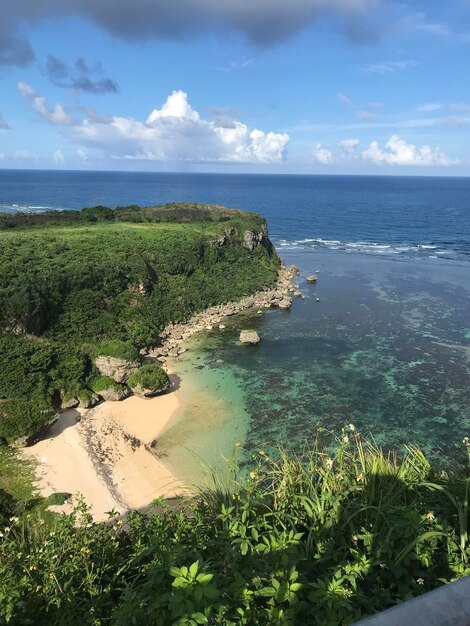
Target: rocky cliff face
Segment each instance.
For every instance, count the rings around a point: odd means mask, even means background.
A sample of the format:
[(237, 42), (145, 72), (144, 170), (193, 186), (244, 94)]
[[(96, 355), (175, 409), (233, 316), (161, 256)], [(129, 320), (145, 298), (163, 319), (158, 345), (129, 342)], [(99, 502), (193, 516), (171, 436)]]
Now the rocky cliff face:
[(236, 227), (231, 227), (225, 230), (224, 234), (217, 239), (208, 241), (208, 246), (222, 246), (228, 244), (232, 240), (242, 240), (243, 246), (252, 252), (258, 245), (264, 245), (267, 247), (272, 245), (268, 237), (268, 231), (266, 223), (265, 223), (260, 226), (259, 230), (245, 230), (241, 236)]

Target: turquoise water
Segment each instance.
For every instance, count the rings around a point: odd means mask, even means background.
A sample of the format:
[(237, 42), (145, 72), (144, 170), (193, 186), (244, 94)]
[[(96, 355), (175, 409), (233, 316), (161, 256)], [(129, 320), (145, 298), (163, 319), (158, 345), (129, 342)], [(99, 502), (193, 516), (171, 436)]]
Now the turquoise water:
[[(176, 368), (191, 388), (177, 424), (160, 440), (161, 447), (183, 475), (187, 474), (190, 449), (212, 467), (220, 467), (238, 440), (242, 444), (244, 458), (248, 459), (261, 448), (273, 454), (278, 444), (296, 449), (313, 438), (319, 425), (338, 433), (349, 422), (384, 446), (400, 446), (405, 443), (417, 443), (429, 454), (448, 454), (455, 443), (470, 434), (470, 353), (469, 320), (470, 288), (469, 271), (467, 265), (433, 260), (392, 260), (329, 251), (289, 253), (285, 260), (299, 264), (302, 271), (299, 281), (306, 300), (296, 299), (291, 311), (268, 310), (260, 316), (255, 310), (227, 319), (227, 329), (201, 333)], [(256, 327), (262, 339), (258, 347), (239, 345), (238, 334), (243, 327)], [(306, 285), (305, 274), (320, 270), (317, 286)]]

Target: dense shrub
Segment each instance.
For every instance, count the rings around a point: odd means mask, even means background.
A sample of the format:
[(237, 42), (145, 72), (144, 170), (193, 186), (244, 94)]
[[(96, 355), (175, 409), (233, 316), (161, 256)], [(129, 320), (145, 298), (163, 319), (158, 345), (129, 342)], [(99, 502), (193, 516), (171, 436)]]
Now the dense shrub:
[(278, 460), (269, 460), (261, 449), (248, 477), (242, 478), (233, 463), (233, 475), (224, 486), (200, 493), (193, 500), (182, 500), (178, 505), (161, 503), (154, 514), (128, 513), (124, 522), (111, 513), (108, 523), (94, 524), (82, 504), (71, 515), (59, 518), (51, 528), (28, 519), (10, 523), (0, 547), (0, 620), (16, 624), (26, 623), (33, 616), (37, 626), (146, 624), (150, 626), (210, 624), (254, 626), (279, 625), (340, 626), (423, 593), (470, 573), (470, 543), (468, 535), (468, 451), (465, 464), (452, 471), (434, 471), (418, 449), (410, 449), (401, 460), (361, 441), (357, 434), (345, 432), (335, 450), (314, 447), (299, 456), (282, 452)]
[(156, 391), (163, 391), (169, 388), (171, 384), (170, 380), (166, 372), (159, 366), (151, 364), (145, 364), (130, 376), (128, 383), (131, 388), (139, 386), (145, 389)]
[(0, 442), (9, 443), (21, 437), (28, 437), (34, 434), (52, 419), (55, 413), (54, 409), (49, 402), (39, 397), (30, 399), (22, 398), (13, 398), (6, 400), (0, 401)]
[(95, 380), (92, 385), (92, 389), (95, 393), (99, 393), (108, 389), (112, 388), (116, 390), (121, 390), (122, 386), (114, 381), (114, 379), (110, 377), (102, 376)]
[(101, 355), (113, 357), (131, 361), (135, 361), (139, 360), (139, 353), (135, 346), (132, 343), (123, 341), (116, 339), (110, 339), (96, 345), (93, 349), (95, 356)]
[[(56, 406), (61, 398), (77, 397), (81, 389), (90, 389), (97, 376), (92, 360), (99, 354), (135, 360), (141, 347), (154, 344), (163, 328), (170, 322), (180, 322), (209, 306), (236, 299), (265, 287), (275, 281), (279, 263), (276, 253), (267, 239), (252, 252), (242, 246), (242, 234), (247, 229), (260, 230), (265, 221), (259, 216), (220, 207), (183, 203), (143, 209), (134, 206), (111, 209), (100, 206), (85, 209), (81, 212), (48, 213), (31, 216), (16, 214), (0, 215), (0, 223), (6, 226), (0, 237), (0, 399), (16, 398), (27, 401), (33, 396), (48, 406)], [(27, 409), (19, 422), (26, 428), (28, 419), (37, 425), (33, 410)], [(228, 229), (231, 234), (223, 246), (213, 245)]]

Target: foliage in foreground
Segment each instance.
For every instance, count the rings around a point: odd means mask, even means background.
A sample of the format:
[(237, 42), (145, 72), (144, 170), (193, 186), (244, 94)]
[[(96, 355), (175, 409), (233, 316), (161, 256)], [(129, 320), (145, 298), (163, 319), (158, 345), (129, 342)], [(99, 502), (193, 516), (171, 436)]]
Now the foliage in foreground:
[(181, 501), (178, 505), (159, 503), (158, 511), (148, 516), (134, 511), (123, 521), (111, 513), (108, 523), (93, 524), (84, 504), (79, 504), (72, 514), (60, 517), (52, 528), (38, 520), (12, 518), (4, 532), (0, 552), (0, 620), (15, 624), (33, 623), (43, 625), (186, 625), (209, 624), (241, 625), (288, 624), (336, 625), (352, 623), (360, 617), (378, 611), (470, 573), (468, 527), (468, 439), (466, 464), (453, 471), (435, 472), (418, 449), (411, 447), (401, 459), (385, 453), (352, 434), (345, 434), (331, 457), (317, 445), (300, 456), (281, 452), (278, 461), (268, 459), (262, 450), (248, 478), (241, 478), (234, 461), (230, 487), (214, 487), (190, 501)]

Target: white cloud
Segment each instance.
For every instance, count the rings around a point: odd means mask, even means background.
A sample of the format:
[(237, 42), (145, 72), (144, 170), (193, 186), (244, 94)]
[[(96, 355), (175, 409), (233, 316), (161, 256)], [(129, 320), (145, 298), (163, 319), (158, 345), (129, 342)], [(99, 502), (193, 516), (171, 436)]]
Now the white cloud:
[(403, 61), (392, 61), (384, 62), (373, 64), (366, 65), (362, 70), (366, 73), (379, 74), (383, 75), (405, 70), (412, 67), (416, 67), (418, 65), (415, 61), (409, 60), (405, 60)]
[(377, 141), (373, 141), (361, 154), (364, 160), (380, 165), (425, 166), (433, 166), (437, 165), (446, 166), (457, 163), (457, 161), (450, 158), (444, 154), (440, 148), (432, 148), (428, 145), (424, 145), (420, 147), (408, 143), (396, 135), (392, 136), (382, 149)]
[(360, 140), (355, 138), (353, 139), (349, 139), (343, 140), (339, 142), (339, 147), (343, 150), (347, 152), (351, 152), (352, 151), (359, 146), (360, 142)]
[(343, 93), (342, 92), (338, 92), (336, 95), (340, 102), (345, 105), (351, 107), (353, 106), (353, 103), (350, 98)]
[(333, 156), (331, 150), (326, 147), (322, 146), (321, 144), (317, 144), (313, 150), (312, 155), (317, 162), (321, 164), (330, 164), (333, 160)]
[(427, 103), (417, 107), (417, 111), (422, 112), (433, 112), (439, 110), (443, 108), (443, 105), (439, 103)]
[(61, 164), (62, 164), (65, 162), (65, 158), (61, 150), (55, 150), (53, 154), (53, 159), (56, 163)]
[(380, 117), (378, 114), (371, 112), (363, 110), (360, 110), (356, 112), (356, 116), (358, 120), (365, 121), (372, 121), (376, 120)]
[(51, 109), (47, 106), (45, 97), (39, 95), (29, 84), (22, 82), (17, 82), (17, 88), (20, 93), (28, 103), (43, 119), (52, 124), (57, 125), (70, 125), (74, 123), (72, 117), (67, 114), (62, 104), (56, 103)]
[(19, 150), (15, 152), (14, 158), (20, 160), (35, 160), (37, 159), (37, 155), (28, 150)]
[(174, 90), (160, 109), (154, 109), (145, 122), (123, 117), (112, 116), (107, 124), (88, 119), (73, 128), (71, 136), (76, 142), (102, 149), (113, 158), (124, 159), (197, 161), (201, 162), (276, 163), (282, 161), (289, 138), (286, 133), (265, 132), (258, 129), (250, 130), (245, 124), (235, 121), (221, 125), (220, 122), (202, 120), (198, 112), (190, 105), (186, 92)]
[(88, 155), (86, 151), (84, 149), (80, 148), (76, 151), (77, 156), (81, 159), (81, 160), (86, 161), (88, 157)]
[(457, 113), (466, 114), (470, 114), (470, 104), (466, 103), (456, 103), (450, 105), (452, 110)]

